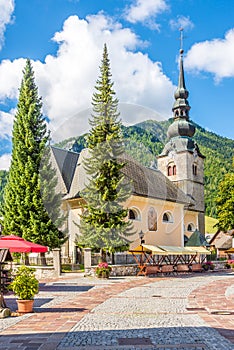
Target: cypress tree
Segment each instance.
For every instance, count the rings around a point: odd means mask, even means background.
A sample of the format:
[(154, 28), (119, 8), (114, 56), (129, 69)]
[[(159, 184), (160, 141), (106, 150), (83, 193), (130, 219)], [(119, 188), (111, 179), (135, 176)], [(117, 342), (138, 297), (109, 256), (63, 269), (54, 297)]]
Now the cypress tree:
[[(43, 181), (40, 175), (40, 166), (42, 161), (42, 157), (49, 139), (49, 134), (47, 130), (45, 119), (42, 115), (41, 111), (42, 107), (42, 101), (38, 94), (38, 89), (34, 80), (34, 74), (30, 60), (27, 59), (19, 92), (19, 98), (13, 126), (12, 143), (12, 158), (7, 182), (4, 193), (3, 216), (3, 234), (15, 234), (33, 242), (45, 245), (51, 248), (60, 247), (64, 240), (64, 233), (58, 230), (55, 224), (49, 216), (44, 205), (41, 190), (41, 186)], [(48, 155), (43, 160), (42, 173), (46, 166), (48, 174), (47, 179), (50, 182), (51, 198), (55, 197), (55, 185), (51, 172)]]
[(85, 159), (84, 163), (85, 169), (89, 177), (89, 181), (81, 195), (85, 199), (84, 209), (84, 213), (81, 218), (80, 229), (82, 234), (79, 239), (79, 243), (92, 248), (99, 248), (105, 251), (112, 252), (118, 250), (122, 246), (127, 245), (127, 241), (126, 237), (131, 234), (132, 228), (129, 221), (126, 219), (127, 211), (122, 204), (131, 194), (130, 186), (121, 171), (125, 165), (125, 161), (120, 161), (124, 151), (121, 129), (121, 122), (119, 118), (118, 107), (118, 100), (115, 96), (111, 79), (110, 62), (108, 56), (107, 48), (105, 43), (103, 52), (103, 56), (100, 68), (100, 76), (96, 83), (95, 90), (92, 98), (93, 112), (92, 118), (89, 121), (91, 129), (87, 137), (88, 156)]

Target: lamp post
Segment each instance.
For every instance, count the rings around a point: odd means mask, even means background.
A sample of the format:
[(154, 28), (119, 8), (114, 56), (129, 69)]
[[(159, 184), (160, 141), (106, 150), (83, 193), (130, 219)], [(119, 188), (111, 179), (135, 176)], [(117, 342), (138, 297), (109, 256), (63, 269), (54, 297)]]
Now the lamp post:
[(141, 244), (141, 245), (145, 243), (145, 240), (143, 240), (144, 234), (142, 230), (139, 232), (139, 236)]

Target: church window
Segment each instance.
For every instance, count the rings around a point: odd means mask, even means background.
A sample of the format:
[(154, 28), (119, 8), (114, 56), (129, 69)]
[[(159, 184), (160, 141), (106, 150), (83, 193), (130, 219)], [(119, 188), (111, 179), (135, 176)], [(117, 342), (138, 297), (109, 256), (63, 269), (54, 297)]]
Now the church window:
[(173, 170), (172, 166), (168, 166), (168, 176), (174, 175), (173, 174)]
[(135, 208), (133, 208), (129, 210), (128, 217), (130, 220), (140, 220), (140, 215), (139, 211)]
[(171, 213), (169, 212), (165, 212), (163, 215), (163, 222), (168, 223), (166, 222), (171, 223), (173, 222), (173, 218)]
[(169, 176), (176, 175), (176, 165), (172, 163), (171, 162), (168, 166), (167, 171), (167, 175)]
[(194, 164), (192, 166), (193, 175), (197, 175), (197, 166), (198, 165)]
[(148, 212), (148, 230), (151, 231), (156, 231), (157, 229), (157, 214), (154, 208), (152, 207), (151, 207)]
[(187, 227), (187, 231), (192, 232), (195, 230), (195, 227), (193, 223), (189, 223)]

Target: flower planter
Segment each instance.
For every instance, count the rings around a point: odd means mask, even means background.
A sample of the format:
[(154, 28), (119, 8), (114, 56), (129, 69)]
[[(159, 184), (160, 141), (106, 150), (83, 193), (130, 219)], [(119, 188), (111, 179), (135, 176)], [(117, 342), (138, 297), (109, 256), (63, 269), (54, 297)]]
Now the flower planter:
[(110, 275), (110, 271), (112, 270), (110, 266), (105, 262), (100, 262), (102, 263), (99, 263), (95, 270), (95, 273), (98, 278), (108, 279)]
[(17, 299), (17, 302), (18, 308), (17, 312), (21, 314), (22, 313), (29, 313), (33, 312), (33, 308), (34, 300), (23, 300)]

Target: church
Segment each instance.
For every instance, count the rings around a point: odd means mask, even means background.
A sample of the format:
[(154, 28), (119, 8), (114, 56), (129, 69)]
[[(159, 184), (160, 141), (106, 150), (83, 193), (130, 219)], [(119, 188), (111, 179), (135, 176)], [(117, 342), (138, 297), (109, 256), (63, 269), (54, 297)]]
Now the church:
[[(174, 94), (175, 100), (173, 107), (173, 121), (168, 130), (168, 140), (161, 154), (157, 156), (157, 169), (143, 166), (126, 154), (126, 164), (122, 171), (132, 181), (132, 193), (124, 205), (128, 210), (128, 219), (132, 221), (134, 234), (127, 238), (133, 242), (139, 242), (139, 233), (146, 245), (183, 247), (195, 231), (205, 234), (204, 207), (204, 157), (201, 153), (197, 144), (193, 139), (196, 130), (189, 117), (190, 106), (188, 100), (189, 93), (185, 85), (183, 61), (183, 50), (180, 49), (178, 86)], [(83, 199), (78, 195), (85, 185), (86, 175), (83, 164), (84, 159), (87, 155), (87, 148), (79, 153), (58, 148), (51, 146), (52, 163), (57, 173), (60, 190), (63, 196), (63, 209), (67, 214), (67, 226), (69, 239), (63, 249), (63, 254), (69, 256), (73, 261), (76, 240), (80, 234), (78, 226), (82, 212), (81, 203)]]

